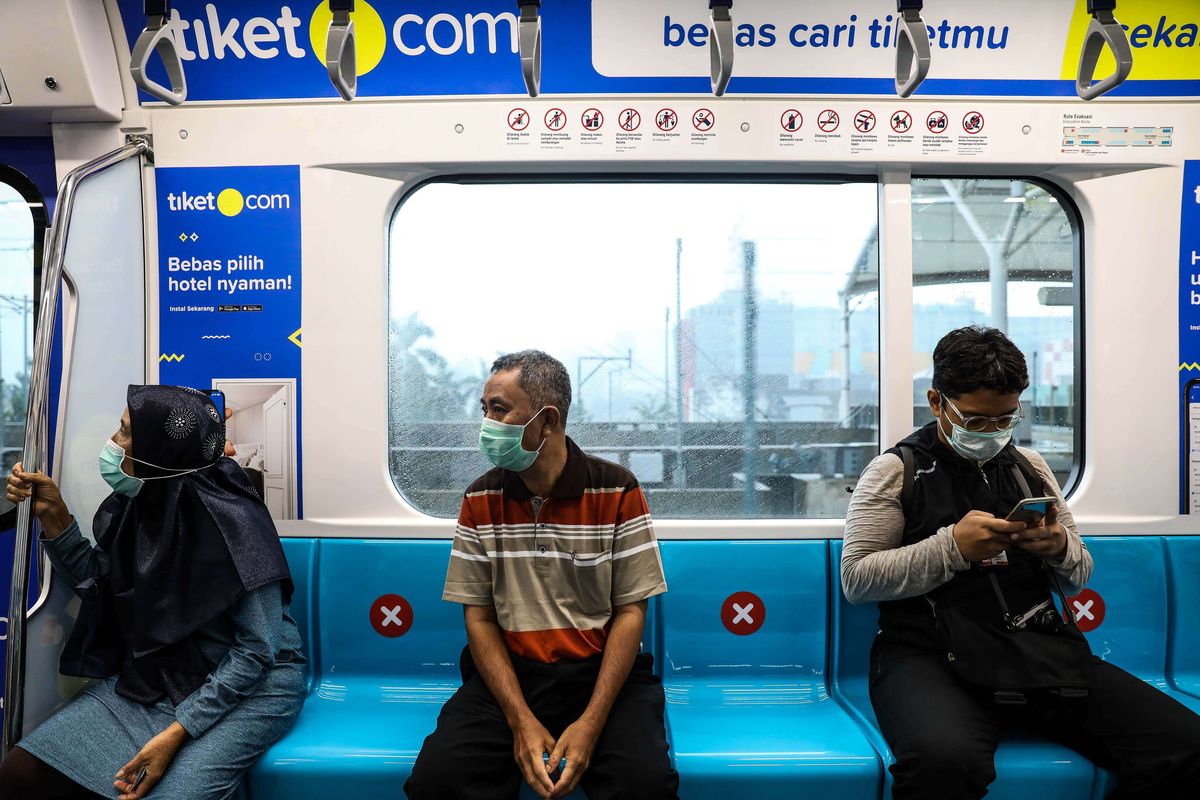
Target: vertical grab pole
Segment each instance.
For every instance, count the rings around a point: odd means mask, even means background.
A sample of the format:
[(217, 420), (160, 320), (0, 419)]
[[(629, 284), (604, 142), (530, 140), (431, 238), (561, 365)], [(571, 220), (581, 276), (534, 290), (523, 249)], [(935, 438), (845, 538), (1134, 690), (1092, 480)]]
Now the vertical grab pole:
[[(136, 139), (129, 144), (78, 167), (67, 175), (60, 188), (46, 251), (25, 423), (24, 445), (22, 461), (26, 469), (46, 472), (49, 459), (46, 449), (51, 352), (57, 323), (57, 312), (71, 217), (79, 185), (87, 178), (130, 158), (153, 153), (149, 143), (143, 139)], [(13, 558), (7, 644), (3, 728), (0, 757), (6, 756), (22, 736), (24, 716), (25, 653), (27, 611), (33, 532), (30, 502), (19, 504)]]

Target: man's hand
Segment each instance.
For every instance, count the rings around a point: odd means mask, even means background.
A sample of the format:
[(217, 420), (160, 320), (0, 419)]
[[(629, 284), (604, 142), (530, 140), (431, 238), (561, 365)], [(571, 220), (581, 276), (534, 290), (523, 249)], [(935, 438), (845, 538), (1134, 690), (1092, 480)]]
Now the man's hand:
[(968, 562), (977, 562), (996, 557), (1013, 543), (1014, 535), (1025, 531), (1027, 525), (1022, 522), (1012, 522), (1000, 519), (985, 511), (971, 510), (953, 527), (953, 534), (957, 547), (964, 560)]
[(546, 770), (556, 771), (562, 759), (566, 758), (566, 766), (554, 787), (552, 798), (563, 798), (574, 790), (589, 766), (594, 748), (601, 732), (602, 725), (585, 715), (564, 730), (546, 764)]
[(1058, 522), (1057, 506), (1051, 505), (1040, 525), (1011, 535), (1012, 542), (1018, 548), (1041, 556), (1052, 561), (1059, 562), (1065, 556), (1068, 544), (1067, 532), (1064, 526)]
[[(180, 723), (174, 721), (169, 727), (146, 743), (136, 756), (116, 773), (114, 786), (119, 793), (119, 800), (139, 800), (149, 794), (155, 785), (162, 779), (178, 751), (189, 736)], [(145, 777), (134, 787), (137, 777), (145, 768)]]
[[(546, 728), (531, 714), (512, 727), (514, 743), (514, 757), (526, 782), (544, 800), (548, 800), (554, 796), (555, 787), (549, 776), (548, 768), (544, 759), (545, 755), (555, 748), (555, 743)], [(549, 762), (557, 766), (558, 759)]]

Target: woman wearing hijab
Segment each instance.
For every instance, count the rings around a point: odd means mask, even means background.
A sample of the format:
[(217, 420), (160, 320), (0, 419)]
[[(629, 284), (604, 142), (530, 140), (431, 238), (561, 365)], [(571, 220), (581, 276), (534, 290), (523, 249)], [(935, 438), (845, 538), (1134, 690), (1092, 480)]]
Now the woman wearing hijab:
[(7, 800), (113, 797), (135, 800), (148, 796), (173, 800), (220, 800), (234, 794), (245, 771), (292, 727), (307, 691), (299, 631), (287, 611), (292, 592), (290, 575), (271, 516), (237, 463), (224, 456), (224, 423), (212, 401), (202, 392), (176, 387), (130, 385), (120, 427), (100, 453), (100, 473), (114, 491), (100, 506), (93, 523), (95, 548), (82, 535), (51, 478), (15, 467), (6, 491), (10, 502), (31, 501), (43, 530), (42, 540), (55, 568), (73, 580), (83, 605), (59, 665), (64, 674), (101, 679), (18, 743), (0, 768), (0, 794)]

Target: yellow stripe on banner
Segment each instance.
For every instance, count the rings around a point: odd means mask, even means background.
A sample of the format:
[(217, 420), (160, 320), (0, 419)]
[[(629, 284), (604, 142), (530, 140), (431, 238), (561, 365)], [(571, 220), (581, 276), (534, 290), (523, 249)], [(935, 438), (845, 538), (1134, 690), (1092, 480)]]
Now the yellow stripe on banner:
[(180, 362), (185, 359), (185, 354), (168, 354), (164, 353), (160, 355), (159, 364), (164, 361), (171, 362)]
[(1200, 363), (1194, 362), (1189, 363), (1184, 363), (1180, 365), (1179, 370), (1180, 372), (1189, 371), (1200, 371)]
[[(1128, 32), (1132, 48), (1134, 64), (1129, 80), (1200, 80), (1200, 0), (1121, 0), (1115, 13), (1116, 18)], [(1087, 0), (1076, 0), (1064, 56), (1061, 78), (1073, 79), (1077, 76), (1082, 45), (1091, 19), (1087, 12)], [(1105, 48), (1095, 72), (1097, 80), (1115, 72), (1115, 63), (1109, 50)]]

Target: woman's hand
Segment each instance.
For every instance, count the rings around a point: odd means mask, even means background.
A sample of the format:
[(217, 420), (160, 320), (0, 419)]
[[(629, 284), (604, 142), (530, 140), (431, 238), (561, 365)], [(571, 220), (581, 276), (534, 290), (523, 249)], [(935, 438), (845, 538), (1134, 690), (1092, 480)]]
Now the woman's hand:
[(54, 539), (70, 525), (72, 517), (63, 500), (59, 489), (53, 480), (39, 472), (29, 474), (23, 470), (23, 464), (17, 462), (7, 480), (6, 491), (7, 500), (15, 505), (32, 498), (32, 511), (41, 524), (47, 538)]
[[(181, 724), (175, 721), (168, 728), (145, 744), (139, 753), (117, 773), (114, 786), (119, 793), (119, 800), (139, 800), (147, 795), (162, 778), (179, 750), (187, 740), (188, 734)], [(145, 769), (145, 777), (135, 786), (137, 776)]]

